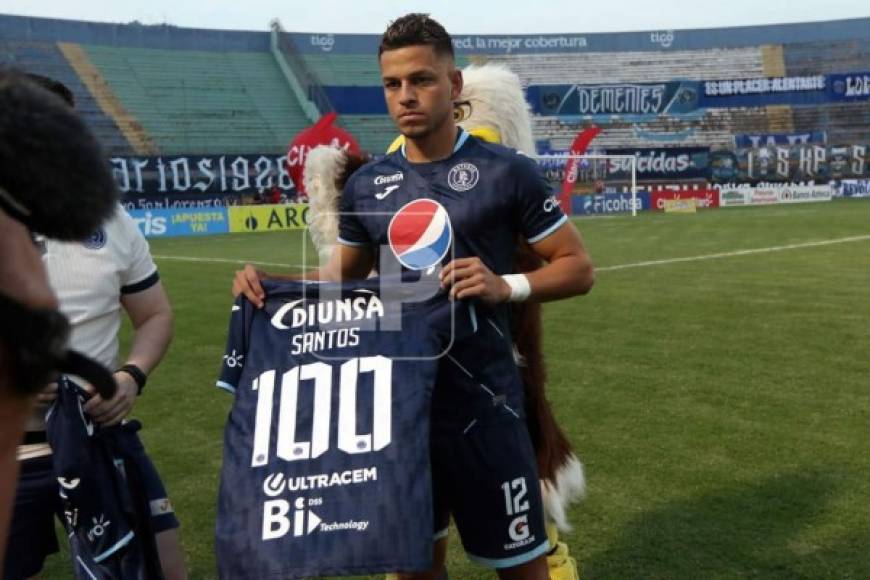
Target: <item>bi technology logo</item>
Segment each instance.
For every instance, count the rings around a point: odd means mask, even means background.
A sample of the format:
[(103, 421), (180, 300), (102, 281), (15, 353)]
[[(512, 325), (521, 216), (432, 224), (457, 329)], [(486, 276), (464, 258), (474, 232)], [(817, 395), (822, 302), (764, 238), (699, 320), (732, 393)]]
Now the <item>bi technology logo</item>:
[[(327, 523), (317, 514), (313, 511), (312, 507), (324, 505), (322, 498), (311, 498), (297, 497), (293, 500), (274, 499), (288, 489), (288, 481), (281, 473), (269, 475), (265, 480), (263, 486), (263, 491), (266, 496), (272, 498), (264, 502), (263, 509), (262, 540), (270, 540), (282, 538), (290, 534), (292, 526), (292, 537), (297, 538), (309, 535), (317, 531), (323, 532), (350, 531), (365, 532), (369, 526), (369, 521), (360, 521), (352, 520)], [(292, 503), (294, 514), (289, 518)]]

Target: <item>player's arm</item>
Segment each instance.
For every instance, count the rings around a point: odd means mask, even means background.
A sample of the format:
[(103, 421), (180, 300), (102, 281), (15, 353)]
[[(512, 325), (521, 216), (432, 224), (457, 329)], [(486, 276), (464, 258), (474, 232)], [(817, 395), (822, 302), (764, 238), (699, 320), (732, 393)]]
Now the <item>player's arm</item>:
[(365, 279), (371, 271), (374, 265), (374, 259), (370, 247), (366, 245), (349, 245), (337, 243), (333, 248), (329, 261), (318, 269), (294, 275), (278, 275), (259, 271), (252, 264), (247, 264), (243, 269), (236, 272), (232, 290), (233, 296), (242, 294), (258, 308), (262, 308), (264, 304), (265, 294), (260, 281), (265, 279), (282, 280), (309, 280), (336, 281)]
[(531, 290), (529, 298), (539, 302), (555, 300), (588, 293), (594, 284), (594, 267), (583, 243), (581, 235), (572, 222), (568, 221), (550, 235), (531, 245), (534, 252), (546, 262), (544, 266), (534, 271), (525, 274)]
[[(173, 334), (173, 315), (170, 303), (164, 288), (159, 280), (146, 289), (134, 293), (122, 294), (121, 303), (130, 318), (134, 331), (131, 347), (124, 364), (135, 365), (147, 376), (161, 361), (167, 350)], [(113, 374), (119, 389), (112, 399), (104, 400), (98, 395), (94, 395), (85, 405), (84, 410), (100, 424), (113, 425), (118, 423), (131, 412), (140, 387), (133, 376), (126, 371), (118, 371)]]
[(477, 257), (458, 259), (447, 265), (442, 272), (442, 285), (451, 288), (450, 293), (453, 298), (477, 298), (489, 303), (531, 299), (539, 302), (560, 299), (588, 292), (594, 283), (593, 267), (577, 229), (563, 213), (538, 167), (529, 159), (518, 155), (512, 168), (512, 181), (515, 185), (512, 208), (514, 221), (520, 234), (526, 238), (536, 254), (547, 263), (539, 269), (526, 274), (496, 275)]
[[(536, 254), (547, 262), (544, 266), (535, 271), (516, 276), (524, 276), (529, 286), (527, 296), (522, 298), (541, 302), (561, 299), (587, 293), (594, 283), (594, 270), (579, 233), (572, 223), (566, 222), (550, 235), (531, 245)], [(510, 301), (514, 295), (512, 287), (505, 277), (495, 274), (477, 257), (455, 259), (441, 271), (442, 286), (450, 288), (450, 296), (454, 299), (476, 298), (488, 303), (496, 303)]]

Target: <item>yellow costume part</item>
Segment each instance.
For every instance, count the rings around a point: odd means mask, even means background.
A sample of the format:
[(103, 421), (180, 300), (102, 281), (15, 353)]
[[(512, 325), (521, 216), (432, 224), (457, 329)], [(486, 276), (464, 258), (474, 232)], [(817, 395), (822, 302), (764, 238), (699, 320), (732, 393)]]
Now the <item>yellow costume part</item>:
[[(467, 130), (468, 133), (484, 141), (497, 144), (501, 143), (501, 136), (498, 130), (488, 127), (477, 127)], [(387, 149), (387, 154), (392, 153), (401, 148), (404, 143), (404, 135), (398, 135)]]
[(579, 572), (576, 561), (570, 554), (567, 544), (559, 541), (559, 536), (558, 531), (554, 523), (548, 522), (546, 526), (548, 540), (551, 547), (551, 551), (547, 556), (548, 572), (550, 580), (580, 580)]

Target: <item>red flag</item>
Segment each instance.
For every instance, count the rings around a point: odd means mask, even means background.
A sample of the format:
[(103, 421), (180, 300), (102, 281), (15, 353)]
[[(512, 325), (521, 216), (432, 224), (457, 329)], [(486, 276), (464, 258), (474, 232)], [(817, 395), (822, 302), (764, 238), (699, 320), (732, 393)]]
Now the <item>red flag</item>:
[[(571, 202), (570, 197), (576, 178), (576, 165), (578, 160), (572, 158), (569, 159), (565, 169), (565, 175), (562, 186), (560, 201), (562, 208), (571, 208)], [(569, 154), (572, 155), (583, 155), (592, 141), (601, 131), (599, 127), (593, 126), (578, 133), (573, 142)]]
[(354, 153), (359, 153), (360, 149), (358, 143), (350, 133), (338, 127), (332, 126), (338, 115), (334, 111), (322, 116), (313, 126), (302, 130), (292, 141), (287, 152), (287, 167), (291, 178), (298, 192), (304, 195), (303, 176), (303, 171), (306, 159), (310, 150), (320, 145), (330, 145), (337, 148), (343, 148)]

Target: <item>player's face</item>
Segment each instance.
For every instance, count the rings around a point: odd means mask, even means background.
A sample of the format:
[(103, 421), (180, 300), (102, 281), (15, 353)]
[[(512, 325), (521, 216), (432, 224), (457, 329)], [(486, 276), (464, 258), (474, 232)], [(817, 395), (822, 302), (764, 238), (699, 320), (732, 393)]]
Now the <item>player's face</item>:
[(448, 56), (438, 56), (431, 46), (419, 45), (385, 51), (380, 58), (382, 78), (388, 112), (402, 134), (407, 138), (420, 139), (432, 134), (452, 119), (454, 102), (461, 90), (461, 73), (456, 70), (452, 59)]

